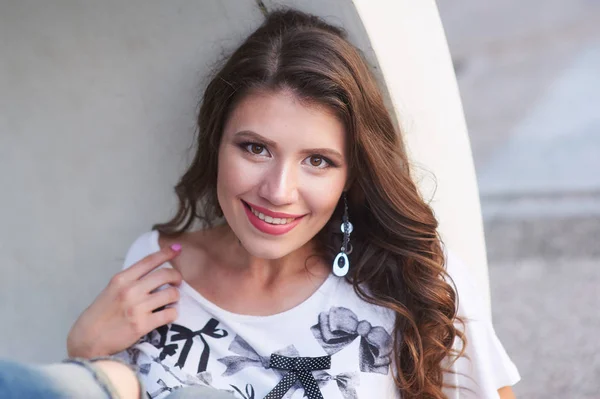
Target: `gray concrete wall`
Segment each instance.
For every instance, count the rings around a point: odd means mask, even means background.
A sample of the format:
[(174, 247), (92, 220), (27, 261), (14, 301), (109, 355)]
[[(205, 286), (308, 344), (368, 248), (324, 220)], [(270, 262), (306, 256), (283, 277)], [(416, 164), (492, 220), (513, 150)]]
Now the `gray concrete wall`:
[[(148, 1), (144, 0), (91, 2), (79, 0), (23, 1), (0, 1), (0, 221), (0, 253), (2, 260), (0, 280), (0, 356), (27, 361), (57, 361), (65, 355), (65, 337), (74, 320), (119, 269), (129, 243), (156, 222), (165, 220), (173, 210), (175, 199), (171, 189), (185, 166), (193, 136), (196, 108), (207, 71), (218, 57), (231, 49), (263, 19), (256, 0)], [(347, 28), (353, 42), (362, 48), (382, 81), (393, 82), (395, 103), (403, 105), (399, 120), (410, 120), (409, 143), (417, 162), (443, 177), (433, 206), (441, 220), (444, 238), (466, 260), (479, 260), (470, 264), (481, 283), (484, 296), (487, 291), (485, 252), (468, 142), (454, 77), (433, 1), (414, 3), (410, 0), (395, 1), (393, 9), (404, 23), (404, 40), (392, 40), (385, 30), (376, 29), (380, 11), (392, 3), (342, 0), (320, 1), (265, 1), (264, 5), (270, 9), (280, 4), (294, 5)], [(402, 80), (382, 76), (370, 40), (376, 39), (380, 50), (398, 55), (384, 58), (388, 73), (403, 73)], [(444, 163), (448, 139), (459, 138), (452, 154), (463, 161)], [(359, 5), (371, 23), (368, 35), (354, 6)], [(436, 67), (423, 72), (418, 64), (434, 55)], [(412, 29), (427, 33), (427, 44), (420, 46)], [(393, 31), (397, 21), (386, 18), (386, 29)], [(431, 74), (441, 78), (443, 85), (432, 85)], [(450, 124), (454, 127), (447, 132), (436, 128)], [(402, 56), (417, 62), (404, 63)]]
[(64, 356), (65, 338), (71, 324), (119, 268), (125, 251), (135, 237), (169, 216), (174, 200), (171, 189), (184, 166), (188, 148), (192, 142), (196, 107), (206, 69), (223, 50), (234, 47), (263, 17), (254, 1), (102, 1), (24, 1), (4, 1), (0, 3), (0, 243), (2, 259), (0, 285), (0, 356), (37, 361), (57, 360)]

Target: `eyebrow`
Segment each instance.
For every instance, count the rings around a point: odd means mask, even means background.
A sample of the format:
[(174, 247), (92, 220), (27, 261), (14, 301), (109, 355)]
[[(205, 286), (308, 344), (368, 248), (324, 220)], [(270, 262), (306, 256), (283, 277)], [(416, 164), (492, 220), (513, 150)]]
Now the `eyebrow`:
[(258, 141), (272, 147), (276, 148), (277, 146), (275, 142), (264, 137), (259, 134), (252, 131), (246, 130), (235, 133), (234, 138), (244, 138)]
[[(244, 138), (248, 139), (255, 140), (273, 148), (277, 148), (277, 145), (274, 141), (270, 140), (255, 132), (247, 130), (246, 130), (235, 133), (234, 138)], [(303, 154), (310, 155), (315, 154), (319, 154), (327, 157), (336, 158), (340, 161), (344, 159), (343, 155), (339, 152), (335, 150), (328, 148), (313, 148), (311, 149), (305, 149), (300, 152)]]

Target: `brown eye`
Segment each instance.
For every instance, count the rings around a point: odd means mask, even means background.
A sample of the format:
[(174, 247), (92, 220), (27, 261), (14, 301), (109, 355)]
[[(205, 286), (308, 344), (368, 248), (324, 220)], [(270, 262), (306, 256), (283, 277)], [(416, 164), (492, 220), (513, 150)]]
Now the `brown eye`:
[(257, 144), (251, 144), (250, 147), (250, 152), (257, 155), (261, 154), (264, 151), (265, 147)]
[(335, 164), (327, 158), (319, 155), (311, 155), (303, 160), (304, 164), (316, 169), (322, 170), (326, 169), (330, 167), (335, 167)]
[(322, 157), (316, 156), (311, 156), (310, 158), (310, 162), (311, 166), (318, 167), (322, 166), (322, 164), (324, 161)]

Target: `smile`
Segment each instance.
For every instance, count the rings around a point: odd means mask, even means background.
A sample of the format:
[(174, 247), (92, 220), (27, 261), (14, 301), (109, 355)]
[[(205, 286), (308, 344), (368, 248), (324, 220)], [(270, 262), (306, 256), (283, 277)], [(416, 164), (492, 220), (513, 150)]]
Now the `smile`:
[(294, 218), (274, 218), (270, 216), (267, 216), (262, 213), (251, 207), (250, 208), (251, 212), (260, 219), (266, 222), (267, 223), (275, 225), (283, 225), (288, 224), (294, 221), (296, 219)]
[(300, 222), (304, 215), (295, 215), (277, 212), (273, 212), (261, 207), (242, 201), (245, 210), (249, 220), (254, 227), (260, 231), (272, 235), (279, 235), (287, 233), (291, 230)]

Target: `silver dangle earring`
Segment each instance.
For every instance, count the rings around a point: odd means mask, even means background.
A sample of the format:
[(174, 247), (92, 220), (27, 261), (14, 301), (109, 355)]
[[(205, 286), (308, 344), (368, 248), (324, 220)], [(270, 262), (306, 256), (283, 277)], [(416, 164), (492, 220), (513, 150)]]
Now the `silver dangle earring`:
[(352, 247), (349, 241), (353, 229), (353, 225), (349, 222), (348, 213), (348, 209), (346, 193), (343, 194), (344, 207), (344, 211), (342, 219), (341, 230), (343, 234), (343, 240), (342, 245), (338, 254), (335, 258), (333, 264), (333, 272), (336, 276), (341, 277), (345, 276), (349, 270), (350, 263), (347, 255), (352, 252)]

